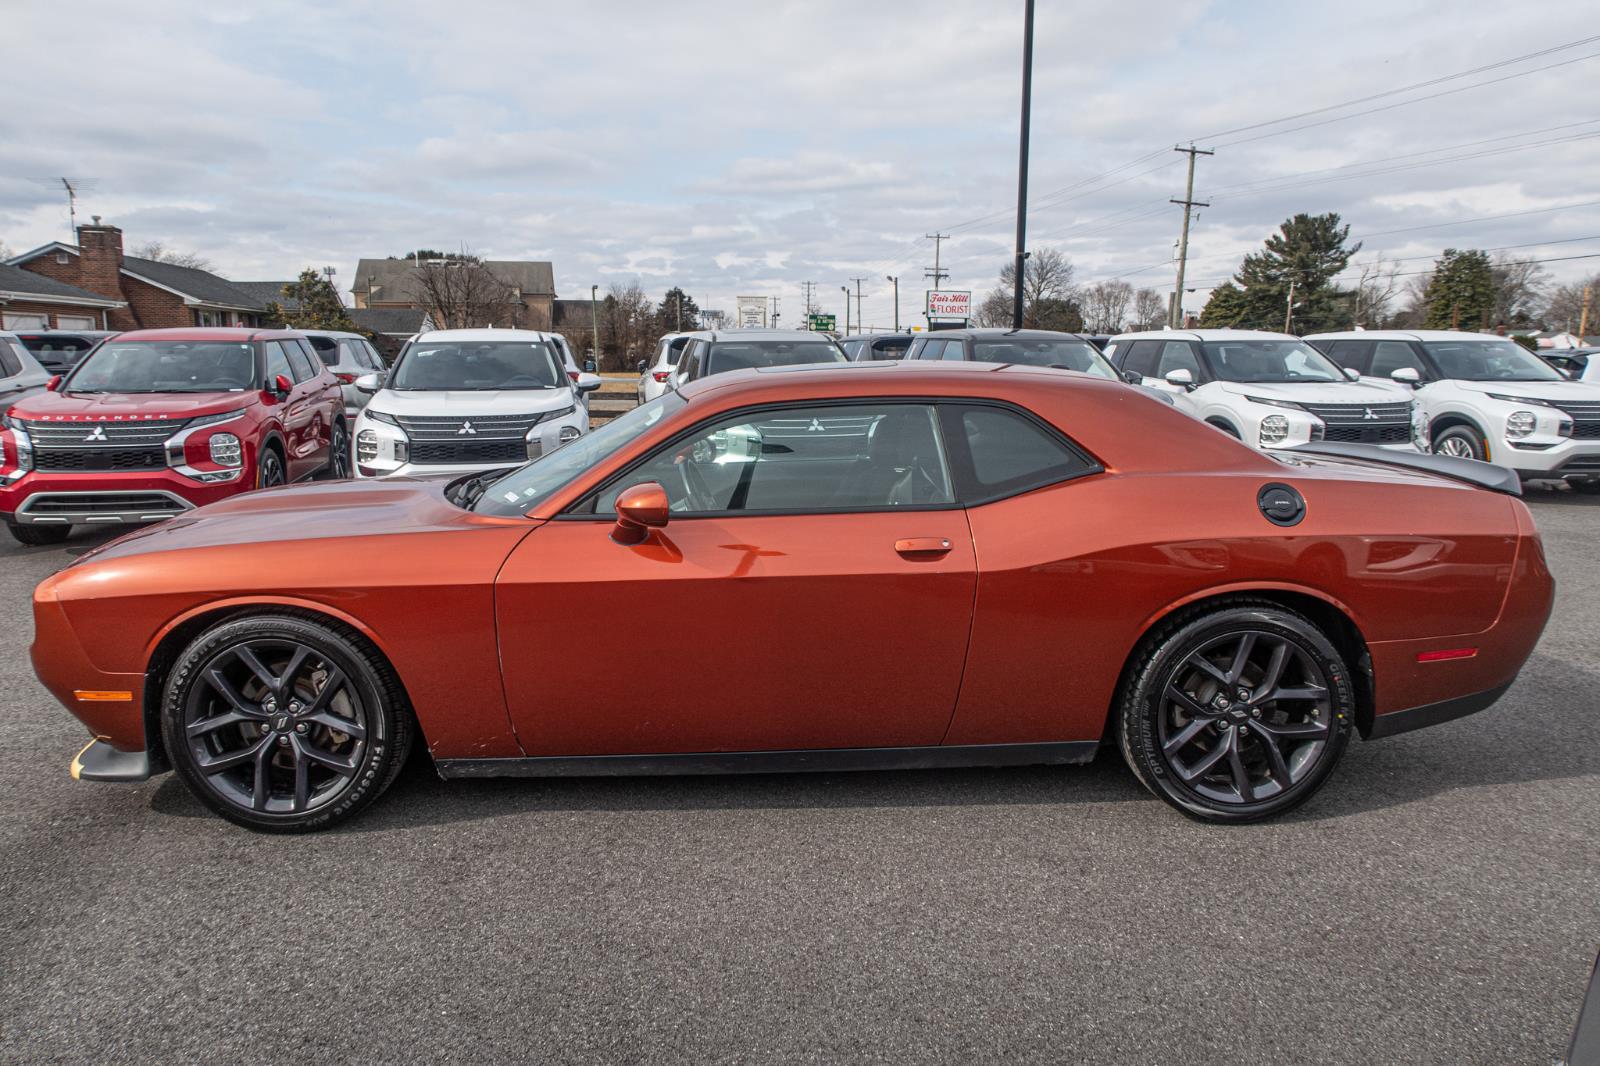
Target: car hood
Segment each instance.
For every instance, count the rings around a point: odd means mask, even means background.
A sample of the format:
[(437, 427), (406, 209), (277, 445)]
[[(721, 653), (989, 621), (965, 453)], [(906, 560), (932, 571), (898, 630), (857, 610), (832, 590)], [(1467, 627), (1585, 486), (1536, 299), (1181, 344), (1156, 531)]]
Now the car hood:
[[(178, 550), (289, 541), (306, 541), (418, 533), (483, 526), (534, 525), (523, 518), (506, 519), (463, 510), (446, 499), (444, 491), (454, 477), (440, 476), (317, 483), (246, 492), (136, 531), (83, 555), (79, 561), (99, 561)], [(338, 554), (329, 553), (326, 565), (336, 568), (341, 565)]]
[(1487, 382), (1458, 380), (1454, 383), (1465, 391), (1555, 402), (1600, 403), (1600, 385), (1584, 381), (1570, 380), (1525, 382), (1508, 381), (1498, 382)]
[(409, 391), (382, 390), (373, 396), (364, 410), (404, 416), (431, 416), (435, 417), (541, 413), (573, 406), (575, 401), (571, 388), (550, 389)]
[(1409, 389), (1403, 393), (1399, 389), (1361, 382), (1327, 383), (1319, 384), (1249, 383), (1225, 382), (1220, 384), (1223, 391), (1236, 396), (1254, 396), (1300, 404), (1352, 404), (1393, 403), (1403, 399), (1409, 401)]
[(241, 391), (210, 393), (93, 394), (46, 392), (29, 396), (15, 404), (11, 413), (16, 418), (52, 421), (87, 421), (191, 418), (239, 409), (256, 401), (260, 394)]

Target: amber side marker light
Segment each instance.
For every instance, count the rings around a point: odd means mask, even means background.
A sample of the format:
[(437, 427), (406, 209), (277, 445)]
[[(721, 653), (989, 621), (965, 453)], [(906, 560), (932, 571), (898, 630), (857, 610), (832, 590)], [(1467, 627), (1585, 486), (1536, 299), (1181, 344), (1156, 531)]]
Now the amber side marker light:
[(1417, 662), (1422, 663), (1472, 658), (1477, 655), (1478, 649), (1474, 647), (1420, 652), (1417, 656)]
[(75, 699), (85, 702), (132, 702), (132, 691), (80, 690), (74, 690)]

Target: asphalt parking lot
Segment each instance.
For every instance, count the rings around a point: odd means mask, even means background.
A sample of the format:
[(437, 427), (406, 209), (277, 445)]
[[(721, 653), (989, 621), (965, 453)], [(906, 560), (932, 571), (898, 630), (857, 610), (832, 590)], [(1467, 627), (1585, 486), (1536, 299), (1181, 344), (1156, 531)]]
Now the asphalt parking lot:
[[(346, 829), (299, 839), (252, 835), (208, 815), (170, 775), (136, 786), (74, 784), (65, 770), (84, 730), (37, 685), (27, 661), (32, 585), (100, 537), (77, 535), (63, 548), (22, 549), (0, 536), (0, 1058), (39, 1059), (317, 1059), (766, 1060), (1547, 1063), (1565, 1047), (1600, 938), (1600, 498), (1537, 490), (1529, 494), (1560, 586), (1554, 618), (1521, 679), (1495, 709), (1433, 729), (1351, 747), (1333, 782), (1303, 809), (1277, 823), (1232, 829), (1194, 825), (1142, 790), (1110, 751), (1088, 768), (841, 775), (441, 783), (419, 759), (379, 805)], [(629, 669), (632, 656), (607, 652), (597, 669)]]

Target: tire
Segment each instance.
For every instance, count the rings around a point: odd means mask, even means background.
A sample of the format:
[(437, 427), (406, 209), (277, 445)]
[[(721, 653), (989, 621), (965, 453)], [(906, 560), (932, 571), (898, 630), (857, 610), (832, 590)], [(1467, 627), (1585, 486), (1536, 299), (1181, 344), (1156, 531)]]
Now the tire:
[(1434, 436), (1432, 443), (1432, 450), (1434, 454), (1448, 455), (1480, 461), (1487, 461), (1488, 453), (1487, 441), (1472, 427), (1458, 425), (1449, 428)]
[(274, 446), (263, 446), (258, 453), (257, 472), (257, 488), (268, 488), (287, 484), (287, 474), (282, 455)]
[(26, 546), (45, 546), (63, 543), (70, 535), (71, 527), (67, 525), (28, 525), (7, 523), (11, 535), (19, 543)]
[(329, 460), (324, 470), (316, 476), (318, 480), (346, 480), (353, 476), (351, 465), (351, 451), (348, 433), (343, 422), (335, 422), (330, 435), (330, 451)]
[(1569, 482), (1575, 491), (1586, 494), (1600, 494), (1600, 479), (1593, 479), (1589, 480)]
[(197, 637), (178, 658), (166, 681), (161, 711), (162, 733), (171, 764), (192, 793), (214, 813), (241, 826), (265, 832), (295, 833), (321, 830), (346, 821), (377, 799), (391, 784), (410, 753), (414, 723), (399, 681), (387, 663), (346, 631), (297, 615), (262, 615), (221, 622)]
[(1207, 424), (1229, 436), (1237, 440), (1242, 440), (1241, 434), (1231, 424), (1217, 420), (1208, 420)]
[[(1197, 820), (1236, 823), (1257, 821), (1286, 813), (1310, 797), (1331, 774), (1349, 740), (1355, 711), (1350, 669), (1327, 636), (1305, 616), (1264, 601), (1235, 601), (1185, 612), (1159, 627), (1136, 649), (1117, 705), (1116, 725), (1124, 757), (1140, 782), (1157, 796)], [(1277, 677), (1267, 677), (1277, 662)]]

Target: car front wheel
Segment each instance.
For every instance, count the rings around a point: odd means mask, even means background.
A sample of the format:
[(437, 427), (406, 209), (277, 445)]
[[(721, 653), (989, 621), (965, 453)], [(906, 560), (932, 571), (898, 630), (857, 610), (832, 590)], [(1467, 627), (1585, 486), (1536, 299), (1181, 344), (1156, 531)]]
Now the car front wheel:
[(1486, 461), (1488, 453), (1487, 444), (1475, 430), (1465, 426), (1456, 426), (1445, 430), (1434, 437), (1432, 450), (1436, 454), (1481, 461)]
[(412, 720), (396, 677), (384, 662), (349, 635), (316, 621), (289, 615), (247, 617), (221, 623), (200, 635), (183, 651), (167, 679), (161, 717), (163, 738), (173, 766), (190, 790), (212, 811), (242, 826), (270, 832), (304, 832), (326, 828), (348, 819), (385, 792), (403, 764), (412, 740)]
[(1116, 723), (1124, 756), (1140, 781), (1154, 794), (1198, 820), (1246, 823), (1282, 814), (1308, 799), (1329, 776), (1348, 742), (1355, 710), (1350, 672), (1338, 650), (1316, 625), (1300, 614), (1272, 604), (1250, 602), (1186, 613), (1161, 627), (1139, 647), (1120, 699)]
[(16, 541), (25, 546), (41, 546), (59, 544), (65, 541), (69, 536), (71, 527), (67, 525), (36, 525), (8, 524), (9, 531)]

